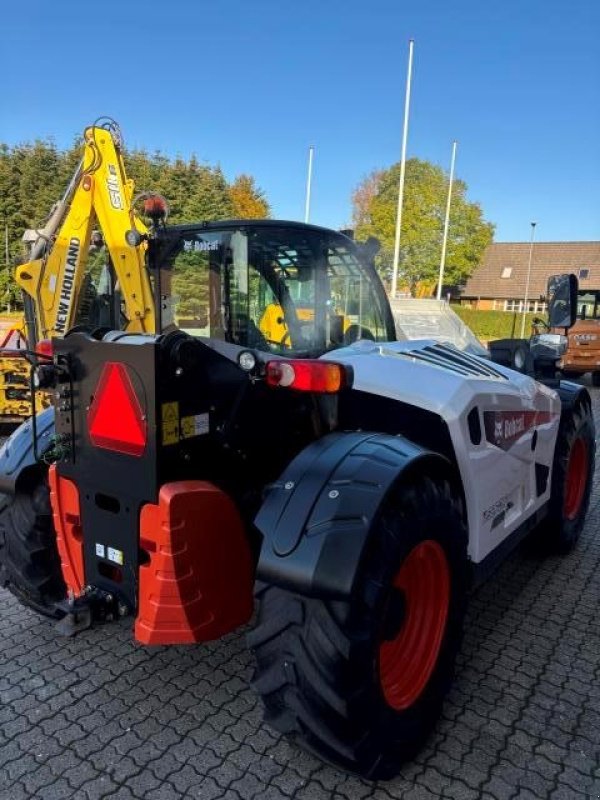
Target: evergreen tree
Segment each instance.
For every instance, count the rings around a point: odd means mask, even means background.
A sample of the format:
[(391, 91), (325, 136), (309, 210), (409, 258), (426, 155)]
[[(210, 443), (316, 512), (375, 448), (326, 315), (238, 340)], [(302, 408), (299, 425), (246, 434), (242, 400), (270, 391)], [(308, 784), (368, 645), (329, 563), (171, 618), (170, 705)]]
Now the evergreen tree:
[[(82, 138), (77, 136), (71, 148), (61, 152), (51, 140), (41, 140), (12, 146), (0, 143), (0, 220), (2, 239), (2, 257), (0, 261), (0, 307), (10, 295), (21, 296), (12, 278), (16, 263), (22, 261), (26, 254), (21, 240), (25, 229), (39, 227), (48, 216), (54, 203), (62, 197), (82, 156)], [(252, 176), (242, 175), (229, 185), (220, 167), (203, 164), (194, 156), (187, 160), (179, 156), (172, 160), (158, 150), (151, 154), (143, 150), (134, 150), (124, 155), (128, 177), (134, 180), (136, 192), (155, 191), (164, 195), (170, 206), (170, 219), (172, 223), (242, 217), (268, 216), (269, 207), (263, 192), (257, 189)], [(5, 265), (4, 243), (6, 227), (8, 230), (10, 267)]]

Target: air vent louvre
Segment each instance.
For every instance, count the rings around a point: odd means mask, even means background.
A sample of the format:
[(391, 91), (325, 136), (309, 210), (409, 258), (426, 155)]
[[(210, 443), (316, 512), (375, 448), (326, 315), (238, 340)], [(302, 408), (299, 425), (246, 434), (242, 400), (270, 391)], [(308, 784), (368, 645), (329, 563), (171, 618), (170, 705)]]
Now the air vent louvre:
[(399, 355), (410, 359), (424, 362), (467, 377), (482, 377), (500, 380), (508, 380), (503, 374), (491, 365), (452, 346), (440, 343), (428, 345), (420, 349), (400, 352)]

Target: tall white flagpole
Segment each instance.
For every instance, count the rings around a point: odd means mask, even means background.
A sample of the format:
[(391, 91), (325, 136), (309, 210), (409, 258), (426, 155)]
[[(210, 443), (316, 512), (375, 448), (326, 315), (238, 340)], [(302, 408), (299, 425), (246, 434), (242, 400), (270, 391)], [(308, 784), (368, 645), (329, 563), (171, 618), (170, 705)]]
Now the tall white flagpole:
[(437, 299), (441, 300), (442, 287), (444, 276), (446, 254), (449, 225), (451, 203), (455, 164), (457, 144), (457, 140), (453, 140), (449, 183), (447, 200), (444, 226), (441, 257), (437, 291)]
[(409, 53), (407, 77), (405, 99), (400, 174), (395, 236), (395, 240), (393, 266), (391, 288), (391, 298), (395, 298), (397, 292), (398, 272), (400, 248), (400, 241), (401, 229), (406, 157), (411, 87), (414, 39), (409, 39)]
[(537, 222), (533, 221), (530, 223), (531, 227), (531, 234), (529, 252), (527, 275), (526, 280), (525, 295), (523, 305), (520, 336), (524, 339), (527, 309), (529, 297), (530, 280), (535, 232)]
[(305, 209), (304, 222), (309, 223), (311, 194), (312, 173), (314, 150), (314, 146), (310, 145), (309, 149), (308, 166), (307, 181), (306, 186)]

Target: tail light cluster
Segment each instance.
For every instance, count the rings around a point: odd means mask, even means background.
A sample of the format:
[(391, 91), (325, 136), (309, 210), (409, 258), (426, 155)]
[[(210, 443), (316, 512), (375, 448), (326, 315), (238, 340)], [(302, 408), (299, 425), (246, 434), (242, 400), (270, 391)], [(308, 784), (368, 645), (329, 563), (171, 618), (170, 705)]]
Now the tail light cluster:
[(43, 339), (36, 344), (35, 351), (38, 355), (49, 358), (53, 358), (54, 352), (52, 341), (49, 339)]
[[(134, 387), (129, 371), (123, 363), (107, 362), (104, 366), (87, 417), (89, 436), (94, 446), (137, 457), (142, 455), (146, 447), (148, 431), (147, 421)], [(273, 360), (266, 363), (265, 376), (267, 386), (321, 394), (334, 394), (352, 385), (352, 370), (340, 363), (307, 359)]]
[(345, 365), (334, 362), (307, 359), (275, 360), (266, 363), (266, 381), (269, 386), (288, 388), (300, 391), (327, 394), (334, 394), (345, 388), (349, 388), (351, 384), (351, 372)]

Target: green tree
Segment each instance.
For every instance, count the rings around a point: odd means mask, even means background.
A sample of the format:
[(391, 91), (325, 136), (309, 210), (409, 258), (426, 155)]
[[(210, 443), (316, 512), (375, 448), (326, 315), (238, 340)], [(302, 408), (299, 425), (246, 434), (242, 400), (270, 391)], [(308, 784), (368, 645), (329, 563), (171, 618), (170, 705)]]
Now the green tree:
[[(0, 263), (0, 307), (21, 294), (13, 280), (14, 267), (26, 254), (21, 240), (25, 229), (38, 227), (47, 217), (55, 201), (61, 198), (82, 156), (82, 139), (78, 136), (68, 150), (61, 152), (51, 140), (42, 140), (16, 145), (0, 144), (0, 229), (2, 245)], [(151, 154), (142, 149), (125, 152), (125, 163), (128, 176), (134, 180), (136, 192), (155, 191), (164, 195), (170, 206), (170, 222), (176, 222), (221, 219), (237, 216), (268, 216), (269, 207), (265, 196), (256, 186), (251, 176), (241, 176), (230, 186), (220, 167), (202, 163), (194, 156), (188, 159), (177, 156), (174, 160), (157, 150)], [(254, 203), (254, 207), (246, 206), (243, 215), (236, 204), (242, 191), (245, 203)], [(7, 228), (9, 244), (9, 265), (7, 268), (4, 243)]]
[[(400, 279), (415, 295), (418, 284), (426, 282), (434, 286), (438, 275), (445, 210), (448, 188), (448, 178), (440, 167), (427, 161), (414, 158), (407, 160), (402, 221), (400, 260)], [(378, 258), (378, 266), (384, 278), (390, 274), (393, 257), (400, 165), (396, 164), (388, 169), (373, 173), (362, 181), (353, 194), (354, 219), (358, 238), (376, 236), (382, 242), (382, 249)], [(453, 181), (453, 188), (445, 272), (445, 284), (459, 284), (465, 281), (480, 261), (485, 249), (493, 239), (494, 225), (484, 220), (480, 205), (466, 200), (467, 185), (459, 179)]]

